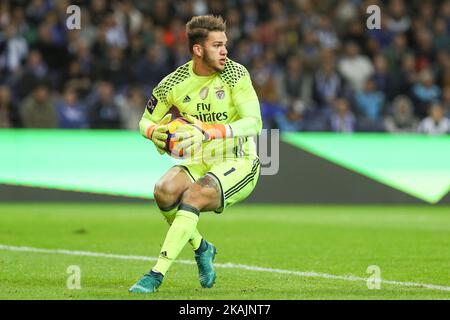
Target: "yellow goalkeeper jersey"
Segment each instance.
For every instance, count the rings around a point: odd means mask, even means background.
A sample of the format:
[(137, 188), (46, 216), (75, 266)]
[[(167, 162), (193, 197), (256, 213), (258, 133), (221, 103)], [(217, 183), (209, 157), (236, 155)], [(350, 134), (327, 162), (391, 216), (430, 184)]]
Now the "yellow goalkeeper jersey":
[[(168, 112), (182, 116), (186, 113), (193, 116), (203, 122), (214, 124), (229, 124), (233, 134), (233, 138), (225, 138), (204, 142), (202, 155), (203, 159), (208, 158), (240, 158), (244, 157), (252, 158), (257, 157), (255, 137), (247, 134), (249, 132), (260, 132), (262, 124), (258, 98), (252, 84), (250, 76), (245, 67), (227, 58), (223, 72), (217, 72), (209, 76), (199, 76), (194, 73), (192, 60), (181, 66), (162, 80), (153, 91), (151, 97), (148, 102), (140, 123), (140, 133), (146, 137), (147, 127), (159, 122)], [(258, 121), (238, 121), (245, 118), (252, 118)], [(199, 157), (194, 160), (199, 162)], [(256, 125), (260, 128), (252, 128)]]

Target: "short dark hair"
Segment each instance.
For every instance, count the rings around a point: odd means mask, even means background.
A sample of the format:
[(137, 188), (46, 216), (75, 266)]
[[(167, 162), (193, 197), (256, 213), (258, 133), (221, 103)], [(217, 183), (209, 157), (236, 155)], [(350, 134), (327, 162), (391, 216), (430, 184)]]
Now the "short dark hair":
[(186, 25), (186, 30), (188, 38), (189, 49), (191, 53), (193, 52), (192, 47), (196, 44), (203, 44), (206, 39), (207, 39), (209, 32), (218, 31), (225, 32), (226, 26), (225, 22), (221, 16), (205, 15), (193, 17)]

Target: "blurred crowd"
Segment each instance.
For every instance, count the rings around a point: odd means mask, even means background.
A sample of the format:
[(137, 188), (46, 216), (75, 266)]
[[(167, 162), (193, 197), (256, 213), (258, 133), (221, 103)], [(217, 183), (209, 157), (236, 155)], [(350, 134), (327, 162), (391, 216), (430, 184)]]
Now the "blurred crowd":
[[(419, 132), (429, 134), (450, 134), (450, 1), (396, 0), (383, 1), (345, 0), (272, 0), (171, 0), (90, 0), (0, 0), (0, 127), (51, 128), (91, 128), (136, 130), (146, 102), (157, 83), (177, 67), (190, 59), (185, 33), (185, 24), (192, 16), (210, 13), (223, 16), (227, 20), (228, 56), (248, 68), (261, 103), (261, 109), (265, 128), (278, 128), (284, 131), (387, 132)], [(81, 7), (81, 30), (67, 30), (67, 7), (73, 4)], [(369, 30), (366, 25), (368, 6), (376, 4), (381, 8), (381, 29)]]

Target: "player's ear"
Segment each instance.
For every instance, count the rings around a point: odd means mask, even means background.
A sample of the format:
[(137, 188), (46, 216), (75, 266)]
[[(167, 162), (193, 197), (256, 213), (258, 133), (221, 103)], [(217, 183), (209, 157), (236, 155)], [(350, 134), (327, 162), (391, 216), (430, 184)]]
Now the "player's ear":
[(200, 44), (196, 44), (194, 45), (193, 46), (193, 51), (194, 55), (199, 56), (197, 57), (202, 57), (203, 55), (203, 49), (201, 45)]

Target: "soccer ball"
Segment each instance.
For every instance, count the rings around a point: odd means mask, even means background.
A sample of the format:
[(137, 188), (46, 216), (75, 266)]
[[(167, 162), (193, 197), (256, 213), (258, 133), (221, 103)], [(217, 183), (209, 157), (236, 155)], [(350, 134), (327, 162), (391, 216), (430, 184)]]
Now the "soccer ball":
[(166, 132), (168, 136), (166, 141), (165, 148), (166, 153), (172, 157), (177, 158), (183, 158), (184, 156), (184, 151), (182, 150), (177, 150), (176, 145), (177, 147), (178, 141), (174, 141), (174, 136), (176, 132), (177, 128), (178, 128), (183, 125), (185, 125), (189, 123), (187, 120), (182, 117), (178, 117), (168, 123), (168, 131)]

